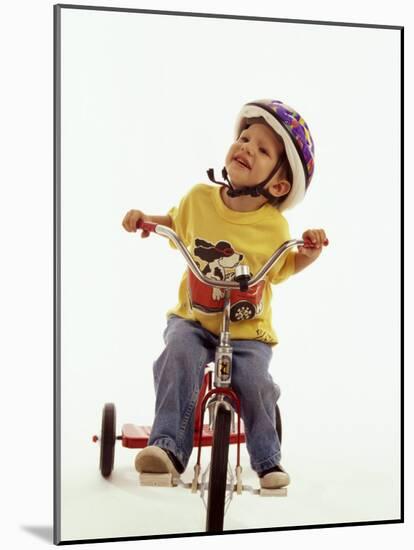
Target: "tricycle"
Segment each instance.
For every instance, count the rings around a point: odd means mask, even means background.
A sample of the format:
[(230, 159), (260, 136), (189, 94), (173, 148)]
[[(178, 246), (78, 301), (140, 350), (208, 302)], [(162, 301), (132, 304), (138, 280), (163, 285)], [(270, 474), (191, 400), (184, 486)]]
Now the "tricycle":
[[(230, 334), (230, 324), (233, 319), (239, 320), (254, 315), (252, 300), (247, 301), (243, 298), (249, 294), (253, 297), (259, 293), (268, 272), (290, 249), (299, 246), (313, 247), (311, 241), (297, 240), (288, 240), (275, 251), (258, 273), (252, 277), (248, 265), (237, 265), (233, 280), (214, 280), (203, 274), (179, 236), (170, 228), (162, 225), (140, 220), (137, 225), (138, 229), (155, 233), (171, 240), (184, 257), (190, 271), (189, 275), (206, 285), (220, 289), (223, 294), (221, 328), (216, 349), (214, 367), (206, 364), (204, 377), (195, 411), (194, 438), (194, 447), (198, 448), (197, 458), (191, 483), (184, 483), (180, 480), (173, 479), (171, 474), (140, 473), (140, 485), (171, 486), (178, 484), (190, 488), (192, 493), (199, 491), (207, 512), (206, 532), (222, 532), (225, 515), (234, 493), (241, 494), (244, 489), (258, 495), (287, 496), (287, 487), (276, 489), (256, 489), (242, 484), (242, 469), (240, 461), (240, 445), (246, 441), (240, 410), (240, 400), (231, 386), (232, 372), (232, 350)], [(100, 443), (100, 470), (103, 478), (109, 478), (114, 466), (115, 443), (118, 439), (124, 447), (136, 449), (147, 447), (152, 426), (139, 426), (131, 423), (122, 425), (121, 435), (116, 435), (116, 412), (114, 403), (106, 403), (103, 408), (101, 431), (100, 436), (94, 435), (92, 441)], [(210, 464), (202, 472), (201, 465), (201, 449), (206, 446), (212, 446)], [(281, 443), (282, 437), (282, 425), (279, 407), (275, 403), (276, 430)], [(228, 462), (230, 444), (236, 445), (236, 465), (233, 471)], [(205, 411), (208, 411), (208, 422), (204, 423)]]

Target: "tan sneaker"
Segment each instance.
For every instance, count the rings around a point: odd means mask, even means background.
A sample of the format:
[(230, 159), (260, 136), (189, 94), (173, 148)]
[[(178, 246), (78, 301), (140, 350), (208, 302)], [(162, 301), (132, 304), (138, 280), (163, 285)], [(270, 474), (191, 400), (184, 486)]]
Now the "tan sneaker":
[(139, 452), (135, 459), (135, 468), (139, 473), (172, 474), (172, 479), (179, 479), (180, 474), (174, 466), (166, 451), (157, 446), (148, 446)]
[(277, 471), (270, 471), (261, 477), (259, 476), (260, 481), (260, 485), (262, 489), (277, 489), (285, 487), (290, 484), (290, 478), (286, 471), (279, 465), (274, 468), (277, 468)]

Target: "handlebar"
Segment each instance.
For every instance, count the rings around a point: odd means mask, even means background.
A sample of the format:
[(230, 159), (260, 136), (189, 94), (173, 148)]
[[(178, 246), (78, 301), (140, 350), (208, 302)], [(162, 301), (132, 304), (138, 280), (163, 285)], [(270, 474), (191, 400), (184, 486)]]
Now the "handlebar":
[[(250, 287), (255, 285), (263, 279), (273, 266), (287, 251), (296, 246), (302, 246), (310, 248), (315, 248), (309, 240), (295, 239), (287, 241), (278, 248), (254, 277), (248, 280), (239, 281), (213, 281), (205, 276), (202, 273), (179, 236), (169, 227), (151, 222), (146, 222), (141, 219), (137, 223), (137, 228), (149, 232), (154, 232), (171, 240), (182, 253), (187, 263), (189, 268), (198, 280), (210, 286), (225, 289), (238, 289), (246, 291)], [(327, 238), (323, 243), (324, 247), (330, 243)]]

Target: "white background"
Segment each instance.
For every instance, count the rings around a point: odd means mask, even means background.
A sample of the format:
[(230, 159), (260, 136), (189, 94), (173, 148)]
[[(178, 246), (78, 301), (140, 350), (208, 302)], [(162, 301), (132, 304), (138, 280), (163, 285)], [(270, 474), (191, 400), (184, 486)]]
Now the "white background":
[[(2, 215), (3, 235), (11, 235), (12, 239), (2, 240), (9, 255), (4, 265), (15, 267), (2, 286), (5, 295), (1, 303), (6, 303), (4, 361), (5, 371), (16, 375), (7, 380), (8, 396), (2, 403), (8, 418), (9, 451), (3, 454), (6, 492), (10, 514), (5, 533), (21, 547), (29, 547), (45, 543), (52, 516), (52, 352), (52, 169), (52, 109), (52, 50), (51, 45), (52, 15), (50, 2), (38, 2), (33, 5), (28, 3), (3, 14), (6, 27), (1, 36), (9, 41), (2, 49), (14, 53), (5, 61), (10, 73), (9, 80), (10, 94), (3, 89), (3, 116), (8, 124), (4, 142), (6, 172), (1, 181), (12, 202), (4, 201), (6, 208)], [(362, 538), (384, 548), (397, 541), (405, 547), (408, 539), (407, 525), (250, 535), (270, 544), (281, 543), (287, 547), (306, 544), (312, 547), (344, 546)], [(364, 5), (348, 3), (343, 10), (314, 3), (312, 7), (266, 8), (258, 2), (254, 12), (240, 2), (234, 13), (269, 16), (409, 25), (408, 16), (394, 3), (393, 10), (377, 3), (375, 21), (368, 7), (364, 12)], [(231, 13), (232, 9), (210, 3), (197, 5), (203, 12)], [(174, 9), (166, 3), (154, 2), (150, 6), (135, 2), (123, 6)], [(191, 544), (191, 541), (157, 541), (134, 543), (146, 546), (161, 544)], [(191, 11), (195, 8), (188, 3), (177, 2), (173, 8)], [(216, 539), (217, 544), (224, 544), (227, 539)], [(207, 539), (200, 539), (199, 544), (208, 544)], [(407, 386), (411, 380), (407, 372)], [(408, 73), (407, 81), (412, 84)]]
[[(118, 433), (123, 422), (151, 423), (153, 418), (152, 363), (161, 351), (166, 310), (175, 304), (184, 262), (161, 238), (142, 239), (126, 233), (119, 225), (128, 208), (140, 208), (146, 212), (165, 213), (196, 181), (206, 181), (205, 170), (212, 165), (220, 169), (232, 138), (234, 120), (240, 106), (247, 100), (274, 94), (295, 106), (310, 124), (317, 150), (316, 174), (304, 203), (287, 214), (293, 237), (310, 227), (324, 227), (332, 244), (312, 268), (274, 290), (274, 321), (281, 340), (270, 369), (281, 387), (284, 424), (283, 461), (293, 480), (286, 503), (258, 499), (253, 515), (243, 500), (232, 506), (226, 518), (226, 529), (398, 519), (399, 515), (399, 408), (399, 186), (400, 169), (399, 84), (399, 31), (217, 19), (191, 18), (63, 9), (62, 16), (62, 536), (63, 540), (203, 530), (203, 509), (193, 506), (187, 495), (176, 495), (175, 508), (186, 511), (182, 522), (172, 513), (160, 521), (146, 492), (137, 488), (132, 470), (133, 490), (125, 491), (124, 478), (118, 477), (119, 457), (124, 457), (130, 473), (134, 453), (117, 453), (113, 492), (102, 494), (102, 484), (96, 473), (96, 454), (89, 455), (84, 444), (99, 426), (99, 413), (104, 401), (114, 401), (118, 411)], [(81, 520), (92, 507), (87, 525)], [(117, 495), (116, 511), (110, 508)]]

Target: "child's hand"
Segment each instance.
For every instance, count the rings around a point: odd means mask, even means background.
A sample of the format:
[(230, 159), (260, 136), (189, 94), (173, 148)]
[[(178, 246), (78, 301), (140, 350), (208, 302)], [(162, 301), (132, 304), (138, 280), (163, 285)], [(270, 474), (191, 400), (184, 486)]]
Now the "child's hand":
[(302, 246), (298, 247), (298, 253), (311, 259), (316, 259), (321, 253), (324, 245), (324, 241), (326, 241), (326, 232), (322, 229), (312, 229), (304, 232), (302, 236), (303, 240), (309, 241), (310, 246)]
[[(137, 232), (137, 224), (140, 219), (147, 221), (144, 213), (138, 210), (129, 210), (122, 221), (122, 225), (126, 231), (131, 232)], [(149, 232), (142, 229), (141, 233), (141, 237), (145, 238), (149, 236)]]

